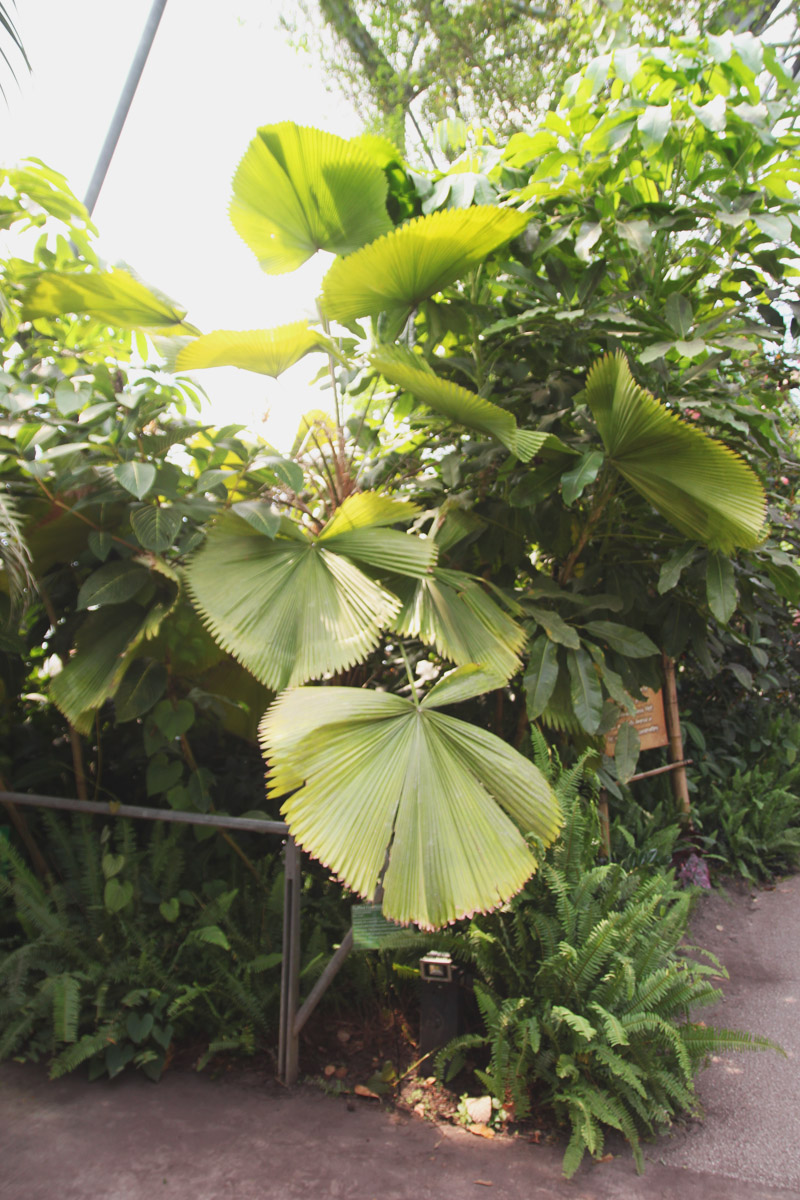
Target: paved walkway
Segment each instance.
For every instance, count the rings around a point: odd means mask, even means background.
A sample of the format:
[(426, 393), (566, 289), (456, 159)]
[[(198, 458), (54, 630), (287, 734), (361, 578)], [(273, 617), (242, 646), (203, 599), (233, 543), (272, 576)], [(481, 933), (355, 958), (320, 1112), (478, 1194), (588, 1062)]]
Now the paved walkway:
[(185, 1073), (168, 1073), (157, 1087), (138, 1076), (90, 1084), (76, 1076), (50, 1083), (41, 1067), (6, 1063), (0, 1070), (0, 1200), (300, 1200), (452, 1200), (488, 1196), (512, 1200), (768, 1200), (800, 1196), (800, 877), (794, 876), (771, 891), (706, 899), (695, 922), (696, 941), (719, 954), (731, 973), (724, 1003), (707, 1021), (766, 1034), (786, 1047), (787, 1059), (770, 1054), (724, 1056), (700, 1076), (699, 1088), (707, 1116), (646, 1148), (647, 1174), (638, 1178), (628, 1151), (622, 1145), (612, 1162), (584, 1165), (571, 1183), (561, 1180), (558, 1149), (511, 1139), (484, 1141), (456, 1128), (443, 1128), (381, 1110), (372, 1102), (350, 1102), (301, 1087), (289, 1093), (255, 1071), (216, 1081)]

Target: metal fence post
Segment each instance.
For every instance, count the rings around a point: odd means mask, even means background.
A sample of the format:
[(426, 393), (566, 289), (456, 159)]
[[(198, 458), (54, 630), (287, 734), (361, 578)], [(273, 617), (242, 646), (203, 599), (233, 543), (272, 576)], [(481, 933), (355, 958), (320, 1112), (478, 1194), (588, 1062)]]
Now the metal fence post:
[(291, 836), (287, 840), (285, 848), (285, 866), (283, 932), (283, 949), (278, 1060), (278, 1076), (288, 1086), (296, 1083), (299, 1072), (299, 1039), (294, 1029), (295, 1017), (298, 1005), (300, 965), (300, 930), (301, 856), (299, 848)]

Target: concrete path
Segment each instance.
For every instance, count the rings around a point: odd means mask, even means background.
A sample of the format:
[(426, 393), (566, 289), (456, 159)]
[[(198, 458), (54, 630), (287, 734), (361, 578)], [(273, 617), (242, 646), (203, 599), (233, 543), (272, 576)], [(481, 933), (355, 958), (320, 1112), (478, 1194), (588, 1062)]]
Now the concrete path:
[(481, 1140), (453, 1127), (443, 1128), (381, 1110), (372, 1103), (330, 1098), (303, 1086), (289, 1093), (255, 1071), (216, 1081), (186, 1073), (168, 1073), (158, 1086), (136, 1076), (90, 1084), (78, 1076), (49, 1083), (43, 1068), (11, 1063), (0, 1068), (0, 1200), (300, 1200), (448, 1200), (488, 1196), (513, 1200), (775, 1200), (800, 1195), (800, 879), (795, 877), (752, 899), (748, 891), (706, 899), (695, 922), (696, 941), (719, 954), (731, 973), (725, 1001), (707, 1022), (742, 1027), (778, 1039), (790, 1055), (785, 1060), (773, 1054), (725, 1056), (701, 1076), (699, 1088), (708, 1116), (647, 1147), (648, 1173), (638, 1178), (628, 1150), (620, 1145), (612, 1162), (585, 1165), (571, 1183), (561, 1180), (559, 1150), (514, 1139)]

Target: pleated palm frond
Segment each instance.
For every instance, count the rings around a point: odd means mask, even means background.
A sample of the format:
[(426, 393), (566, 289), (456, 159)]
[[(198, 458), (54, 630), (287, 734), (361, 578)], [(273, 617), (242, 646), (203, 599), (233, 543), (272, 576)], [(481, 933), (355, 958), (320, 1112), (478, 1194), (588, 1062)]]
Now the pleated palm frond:
[(450, 209), (414, 219), (333, 264), (323, 280), (323, 308), (328, 317), (345, 322), (391, 309), (409, 309), (461, 277), (495, 250), (522, 232), (530, 219), (526, 214), (489, 205), (460, 210)]
[(166, 298), (156, 293), (128, 272), (113, 267), (110, 271), (79, 274), (50, 271), (40, 274), (26, 295), (23, 314), (26, 321), (44, 317), (57, 317), (67, 314), (88, 315), (118, 327), (158, 331), (169, 335), (196, 334), (200, 332), (184, 320), (186, 313)]
[(392, 582), (394, 589), (402, 600), (402, 608), (392, 622), (392, 629), (402, 636), (412, 636), (435, 648), (440, 655), (458, 666), (474, 663), (483, 666), (496, 680), (495, 686), (500, 686), (521, 668), (520, 656), (526, 640), (525, 632), (484, 589), (479, 581), (466, 573), (437, 567), (432, 574), (424, 579)]
[(320, 249), (345, 255), (393, 228), (386, 208), (387, 182), (379, 163), (358, 146), (334, 135), (288, 122), (261, 127), (251, 142), (234, 175), (230, 215), (234, 227), (259, 260), (262, 269), (273, 274), (293, 271)]
[(144, 634), (145, 612), (136, 605), (115, 605), (89, 614), (77, 634), (74, 654), (66, 663), (62, 671), (51, 680), (50, 696), (57, 707), (78, 732), (86, 735), (91, 732), (96, 710), (115, 693), (129, 664), (131, 657)]
[(765, 492), (755, 474), (741, 458), (719, 441), (688, 425), (634, 381), (624, 355), (607, 355), (592, 367), (587, 380), (586, 399), (593, 414), (610, 462), (621, 475), (670, 522), (687, 536), (729, 554), (735, 547), (753, 548), (762, 540), (766, 508)]
[(312, 351), (332, 349), (329, 342), (321, 332), (312, 328), (308, 321), (299, 321), (274, 328), (244, 331), (216, 330), (191, 341), (180, 350), (175, 359), (174, 369), (178, 371), (225, 366), (232, 366), (277, 378), (282, 373)]
[(5, 585), (9, 598), (9, 616), (14, 617), (25, 604), (26, 600), (36, 593), (36, 584), (32, 568), (32, 557), (23, 532), (22, 523), (22, 516), (17, 503), (12, 496), (0, 489), (0, 589), (3, 584), (3, 576), (5, 576)]
[(552, 435), (519, 429), (512, 414), (469, 390), (437, 376), (424, 359), (402, 347), (384, 346), (370, 356), (371, 365), (390, 383), (402, 388), (439, 414), (454, 422), (496, 438), (522, 461), (527, 461), (552, 439)]
[[(389, 519), (384, 498), (367, 494), (350, 498), (316, 538), (284, 520), (279, 535), (272, 540), (235, 515), (228, 513), (219, 522), (187, 568), (187, 583), (194, 602), (216, 641), (273, 691), (349, 668), (367, 657), (401, 605), (398, 599), (356, 565), (353, 558), (377, 568), (418, 577), (433, 569), (437, 551), (435, 543), (384, 527)], [(417, 512), (413, 505), (392, 502), (391, 522), (407, 520)], [(374, 521), (368, 520), (372, 506)]]
[(555, 839), (561, 820), (556, 794), (534, 765), (494, 735), (436, 710), (441, 706), (472, 698), (497, 682), (476, 667), (461, 668), (435, 686), (421, 704), (391, 694), (336, 687), (300, 688), (287, 691), (270, 707), (260, 726), (261, 745), (271, 767), (270, 796), (293, 792), (281, 810), (299, 844), (338, 875), (351, 890), (368, 899), (373, 897), (385, 864), (383, 912), (391, 920), (432, 930), (465, 916), (499, 906), (520, 890), (538, 864), (524, 834), (533, 833), (546, 844)]

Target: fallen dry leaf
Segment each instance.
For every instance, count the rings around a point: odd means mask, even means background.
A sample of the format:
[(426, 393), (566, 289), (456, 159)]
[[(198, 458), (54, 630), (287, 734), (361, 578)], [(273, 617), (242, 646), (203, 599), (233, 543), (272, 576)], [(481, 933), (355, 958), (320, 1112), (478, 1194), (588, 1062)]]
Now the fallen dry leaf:
[(336, 1073), (336, 1068), (333, 1064), (329, 1064), (324, 1067), (323, 1073), (326, 1078), (330, 1078)]
[(351, 1033), (343, 1029), (339, 1029), (337, 1032), (337, 1038), (343, 1045), (350, 1041), (351, 1037)]
[(485, 1138), (491, 1139), (495, 1137), (495, 1131), (484, 1124), (473, 1124), (467, 1127), (468, 1130), (471, 1134)]
[(473, 1181), (475, 1185), (486, 1186), (493, 1186), (493, 1182), (477, 1179)]
[(599, 1163), (604, 1163), (608, 1162), (613, 1161), (614, 1157), (613, 1153), (607, 1153), (596, 1161)]
[(479, 1125), (486, 1125), (491, 1118), (492, 1112), (492, 1100), (490, 1096), (485, 1096), (481, 1097), (469, 1097), (464, 1101), (464, 1105), (469, 1116), (472, 1122)]
[(337, 1079), (344, 1079), (348, 1073), (348, 1068), (345, 1066), (340, 1066), (335, 1070), (335, 1074)]
[(356, 1095), (366, 1098), (380, 1099), (377, 1093), (374, 1092), (362, 1084), (356, 1084), (353, 1090)]

